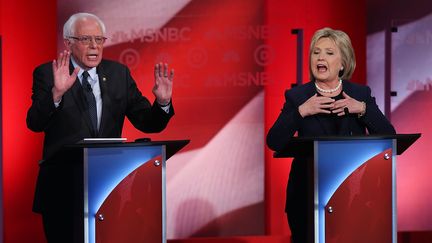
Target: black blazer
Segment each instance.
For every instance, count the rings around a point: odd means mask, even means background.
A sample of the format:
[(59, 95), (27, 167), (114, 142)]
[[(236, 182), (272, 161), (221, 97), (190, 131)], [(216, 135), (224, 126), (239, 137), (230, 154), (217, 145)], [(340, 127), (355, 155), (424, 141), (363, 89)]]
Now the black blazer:
[[(117, 62), (102, 60), (97, 67), (97, 71), (103, 104), (99, 131), (97, 135), (91, 129), (91, 122), (83, 98), (84, 94), (78, 78), (70, 89), (63, 96), (59, 107), (55, 107), (51, 91), (54, 84), (52, 66), (51, 62), (39, 66), (33, 71), (32, 104), (27, 113), (27, 127), (36, 132), (45, 132), (43, 151), (43, 156), (37, 184), (35, 200), (36, 211), (40, 211), (40, 200), (44, 200), (49, 193), (46, 189), (50, 183), (57, 183), (50, 178), (53, 173), (58, 173), (58, 170), (44, 168), (53, 163), (64, 163), (68, 160), (72, 160), (69, 154), (63, 151), (64, 145), (73, 144), (87, 137), (120, 137), (125, 117), (127, 117), (136, 128), (146, 133), (159, 132), (163, 130), (174, 113), (172, 104), (168, 113), (162, 110), (155, 101), (152, 105), (147, 98), (143, 97), (131, 75), (127, 67)], [(72, 63), (70, 69), (71, 74), (73, 70)]]
[[(332, 136), (337, 135), (344, 136), (370, 134), (396, 134), (395, 129), (379, 109), (372, 95), (369, 87), (357, 84), (347, 81), (343, 81), (343, 91), (351, 97), (355, 99), (366, 103), (366, 111), (365, 115), (359, 118), (357, 114), (351, 114), (347, 116), (343, 116), (340, 125), (339, 134), (333, 134), (326, 128), (325, 123), (319, 115), (314, 115), (303, 118), (299, 113), (298, 107), (317, 92), (313, 81), (294, 88), (285, 92), (285, 103), (279, 116), (274, 124), (270, 129), (267, 135), (267, 146), (273, 150), (279, 151), (284, 149), (286, 145), (297, 131), (299, 137), (310, 136)], [(291, 217), (290, 226), (294, 227), (295, 222), (303, 219), (306, 212), (305, 206), (309, 200), (306, 194), (307, 186), (307, 157), (298, 157), (293, 160), (291, 168), (287, 190), (286, 210)]]
[(294, 88), (285, 92), (285, 103), (279, 116), (274, 124), (270, 129), (267, 135), (267, 145), (273, 150), (277, 151), (282, 150), (289, 140), (294, 136), (295, 132), (298, 132), (298, 136), (309, 136), (360, 135), (368, 133), (371, 134), (395, 134), (395, 129), (379, 109), (373, 97), (371, 95), (371, 91), (368, 86), (364, 86), (347, 81), (343, 81), (343, 91), (351, 97), (355, 99), (366, 103), (366, 111), (365, 115), (359, 118), (357, 114), (342, 117), (341, 125), (339, 134), (331, 134), (320, 119), (320, 116), (310, 116), (302, 118), (297, 108), (316, 93), (316, 89), (313, 82), (309, 82), (303, 85)]

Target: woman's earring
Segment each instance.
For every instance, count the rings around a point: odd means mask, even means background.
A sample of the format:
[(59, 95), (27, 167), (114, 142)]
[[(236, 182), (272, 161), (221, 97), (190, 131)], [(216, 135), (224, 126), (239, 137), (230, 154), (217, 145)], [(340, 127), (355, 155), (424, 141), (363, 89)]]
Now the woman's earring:
[(338, 74), (339, 77), (342, 77), (344, 72), (344, 68), (343, 65), (340, 69), (340, 70)]

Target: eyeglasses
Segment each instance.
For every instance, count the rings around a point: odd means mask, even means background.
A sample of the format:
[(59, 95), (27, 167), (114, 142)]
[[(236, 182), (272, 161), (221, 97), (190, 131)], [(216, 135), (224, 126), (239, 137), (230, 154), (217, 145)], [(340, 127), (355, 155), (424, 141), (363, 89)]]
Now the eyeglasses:
[(85, 45), (89, 45), (92, 41), (94, 39), (95, 43), (99, 45), (103, 44), (106, 40), (108, 38), (101, 36), (81, 36), (77, 37), (73, 36), (69, 36), (66, 38), (75, 39), (73, 40), (78, 40), (81, 44)]

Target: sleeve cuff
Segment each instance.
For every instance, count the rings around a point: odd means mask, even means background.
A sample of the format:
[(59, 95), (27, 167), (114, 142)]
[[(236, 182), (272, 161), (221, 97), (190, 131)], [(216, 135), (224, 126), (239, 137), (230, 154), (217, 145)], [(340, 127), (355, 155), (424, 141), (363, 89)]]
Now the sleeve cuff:
[(160, 108), (166, 112), (167, 113), (169, 113), (171, 105), (171, 99), (167, 104), (163, 105), (162, 105), (158, 102), (156, 100), (156, 102)]

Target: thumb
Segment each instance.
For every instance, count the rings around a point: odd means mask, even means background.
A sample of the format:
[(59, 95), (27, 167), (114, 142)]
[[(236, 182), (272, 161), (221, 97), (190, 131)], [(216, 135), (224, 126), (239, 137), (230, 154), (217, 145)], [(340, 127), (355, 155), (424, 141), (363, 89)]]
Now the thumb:
[(75, 80), (77, 76), (80, 69), (79, 67), (76, 67), (73, 72), (71, 76), (71, 78), (72, 76)]
[(351, 98), (349, 95), (344, 92), (342, 93), (344, 97), (345, 98)]

